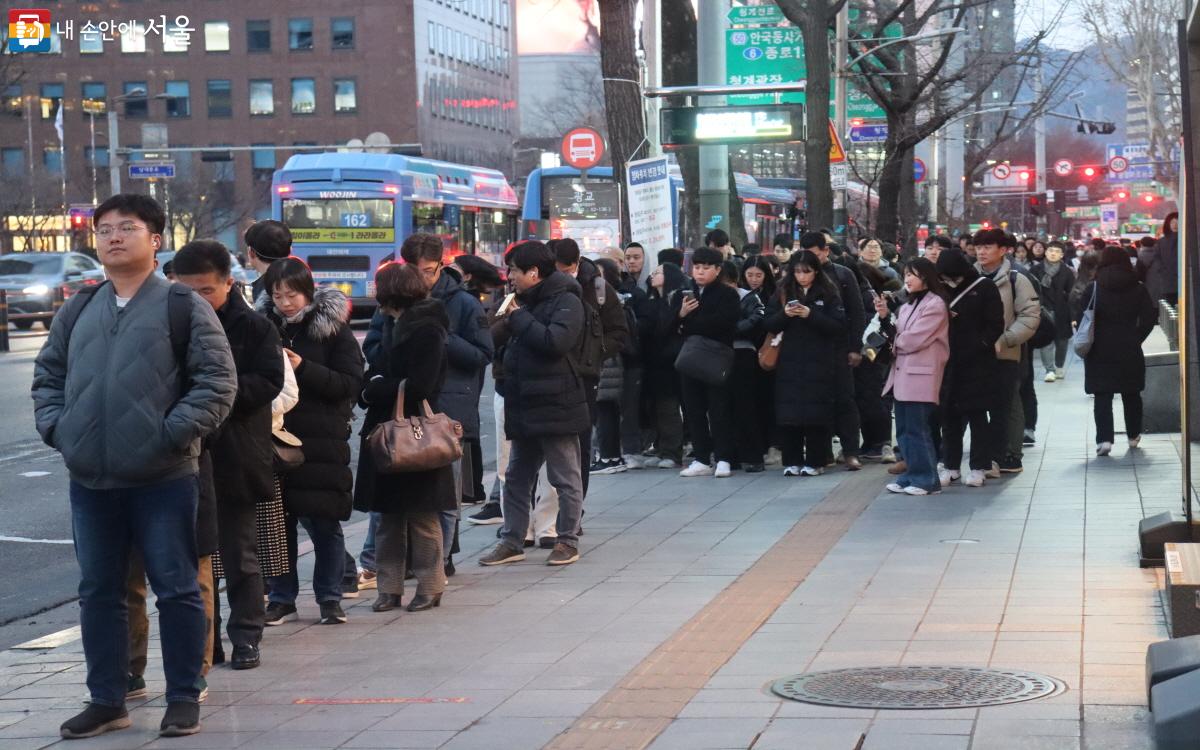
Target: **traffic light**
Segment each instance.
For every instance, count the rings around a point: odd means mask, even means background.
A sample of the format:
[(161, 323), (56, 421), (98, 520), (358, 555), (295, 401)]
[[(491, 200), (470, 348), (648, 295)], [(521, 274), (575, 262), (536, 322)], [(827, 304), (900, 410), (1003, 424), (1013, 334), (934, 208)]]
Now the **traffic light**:
[(79, 230), (83, 228), (85, 224), (84, 216), (77, 214), (72, 214), (71, 219), (72, 229)]
[(1118, 201), (1125, 201), (1129, 199), (1130, 195), (1129, 190), (1121, 189), (1114, 192), (1113, 196), (1113, 200)]
[(1100, 171), (1099, 167), (1088, 165), (1090, 166), (1085, 166), (1081, 169), (1081, 173), (1084, 179), (1093, 179), (1097, 177)]
[(1054, 205), (1055, 211), (1061, 213), (1065, 212), (1067, 207), (1066, 203), (1067, 199), (1066, 192), (1062, 190), (1056, 190), (1054, 193)]
[(1151, 205), (1157, 201), (1158, 197), (1155, 193), (1144, 193), (1141, 197), (1141, 202), (1145, 205)]
[(1036, 217), (1042, 215), (1043, 196), (1040, 194), (1035, 194), (1028, 197), (1028, 202), (1030, 210)]
[(1030, 177), (1030, 171), (1024, 170), (1019, 173), (1019, 177), (1022, 182), (1027, 182)]
[(981, 225), (983, 229), (990, 229), (991, 227), (991, 222), (984, 220)]
[(1077, 126), (1077, 133), (1098, 134), (1102, 134), (1106, 135), (1114, 133), (1116, 128), (1115, 123), (1107, 121), (1080, 121)]

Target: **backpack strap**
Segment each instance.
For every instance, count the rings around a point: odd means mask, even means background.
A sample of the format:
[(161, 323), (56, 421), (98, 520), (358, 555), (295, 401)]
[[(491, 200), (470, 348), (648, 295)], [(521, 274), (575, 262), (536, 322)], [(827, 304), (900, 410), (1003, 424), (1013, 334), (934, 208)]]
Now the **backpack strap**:
[(176, 362), (180, 373), (186, 384), (187, 360), (190, 341), (191, 325), (192, 289), (184, 284), (173, 282), (168, 296), (169, 337)]
[(94, 297), (97, 291), (111, 282), (106, 280), (96, 285), (90, 285), (82, 287), (75, 292), (74, 297), (82, 298), (82, 302), (74, 305), (64, 305), (60, 310), (59, 314), (62, 318), (61, 324), (64, 328), (64, 336), (68, 344), (73, 329), (84, 309)]

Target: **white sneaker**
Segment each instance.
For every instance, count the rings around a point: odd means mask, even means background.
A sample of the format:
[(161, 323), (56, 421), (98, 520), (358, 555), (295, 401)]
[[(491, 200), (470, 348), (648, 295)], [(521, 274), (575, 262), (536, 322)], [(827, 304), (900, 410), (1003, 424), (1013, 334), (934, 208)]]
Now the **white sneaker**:
[(781, 452), (778, 448), (770, 447), (766, 455), (765, 465), (773, 466), (782, 465), (782, 457)]
[(647, 466), (653, 465), (658, 468), (667, 469), (673, 469), (678, 468), (678, 464), (670, 458), (663, 458), (662, 459), (658, 459), (656, 464), (647, 464)]
[(881, 453), (882, 455), (881, 462), (887, 464), (893, 464), (897, 462), (893, 446), (886, 444), (882, 447)]
[(630, 454), (624, 454), (622, 457), (628, 470), (639, 470), (644, 468), (642, 458), (643, 457)]
[(1140, 443), (1141, 435), (1129, 438), (1128, 443), (1130, 449), (1138, 448)]
[(824, 468), (820, 467), (816, 468), (809, 466), (805, 466), (801, 468), (801, 475), (806, 476), (818, 476), (824, 474)]
[(710, 476), (714, 473), (712, 467), (699, 461), (693, 461), (689, 467), (681, 471), (679, 476), (684, 477), (693, 477)]
[(1001, 475), (998, 463), (993, 461), (991, 465), (991, 469), (986, 472), (984, 477), (994, 479), (999, 479)]
[(953, 482), (960, 480), (962, 474), (958, 471), (950, 470), (941, 467), (938, 472), (939, 481), (942, 487), (947, 487)]
[(1102, 442), (1097, 445), (1096, 454), (1098, 456), (1109, 456), (1114, 445), (1110, 442)]
[(906, 489), (897, 483), (893, 482), (886, 485), (886, 490), (892, 493), (897, 494), (904, 494)]
[(1052, 371), (1047, 371), (1044, 377), (1044, 382), (1048, 383), (1052, 383), (1057, 380), (1056, 373)]
[(915, 496), (925, 496), (933, 494), (941, 494), (940, 490), (936, 490), (932, 493), (922, 488), (910, 485), (904, 489), (904, 494)]
[(792, 465), (784, 468), (783, 472), (783, 476), (796, 477), (801, 475), (801, 467)]
[(714, 476), (718, 478), (726, 478), (731, 476), (732, 469), (730, 463), (725, 461), (718, 461), (715, 469)]
[(982, 487), (985, 482), (985, 474), (982, 470), (974, 469), (969, 472), (967, 479), (963, 483), (969, 487)]
[(1065, 370), (1062, 368), (1056, 368), (1055, 372), (1057, 380), (1065, 380)]

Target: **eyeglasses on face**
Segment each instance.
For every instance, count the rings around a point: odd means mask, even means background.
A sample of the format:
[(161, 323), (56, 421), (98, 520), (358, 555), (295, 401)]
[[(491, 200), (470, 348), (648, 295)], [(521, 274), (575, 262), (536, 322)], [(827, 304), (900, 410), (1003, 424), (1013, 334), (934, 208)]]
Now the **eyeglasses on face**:
[(101, 225), (95, 229), (96, 236), (102, 238), (107, 238), (117, 233), (124, 235), (130, 235), (146, 228), (145, 225), (136, 224), (132, 222), (125, 222), (118, 225)]

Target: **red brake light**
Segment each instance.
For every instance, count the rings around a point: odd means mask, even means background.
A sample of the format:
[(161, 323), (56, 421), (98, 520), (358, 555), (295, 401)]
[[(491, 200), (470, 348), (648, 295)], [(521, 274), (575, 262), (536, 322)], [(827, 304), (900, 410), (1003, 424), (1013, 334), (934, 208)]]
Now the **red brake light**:
[(291, 187), (286, 185), (278, 186), (277, 191), (280, 195), (291, 191)]
[(387, 185), (383, 188), (385, 192), (395, 195), (400, 193), (400, 187), (392, 185)]

